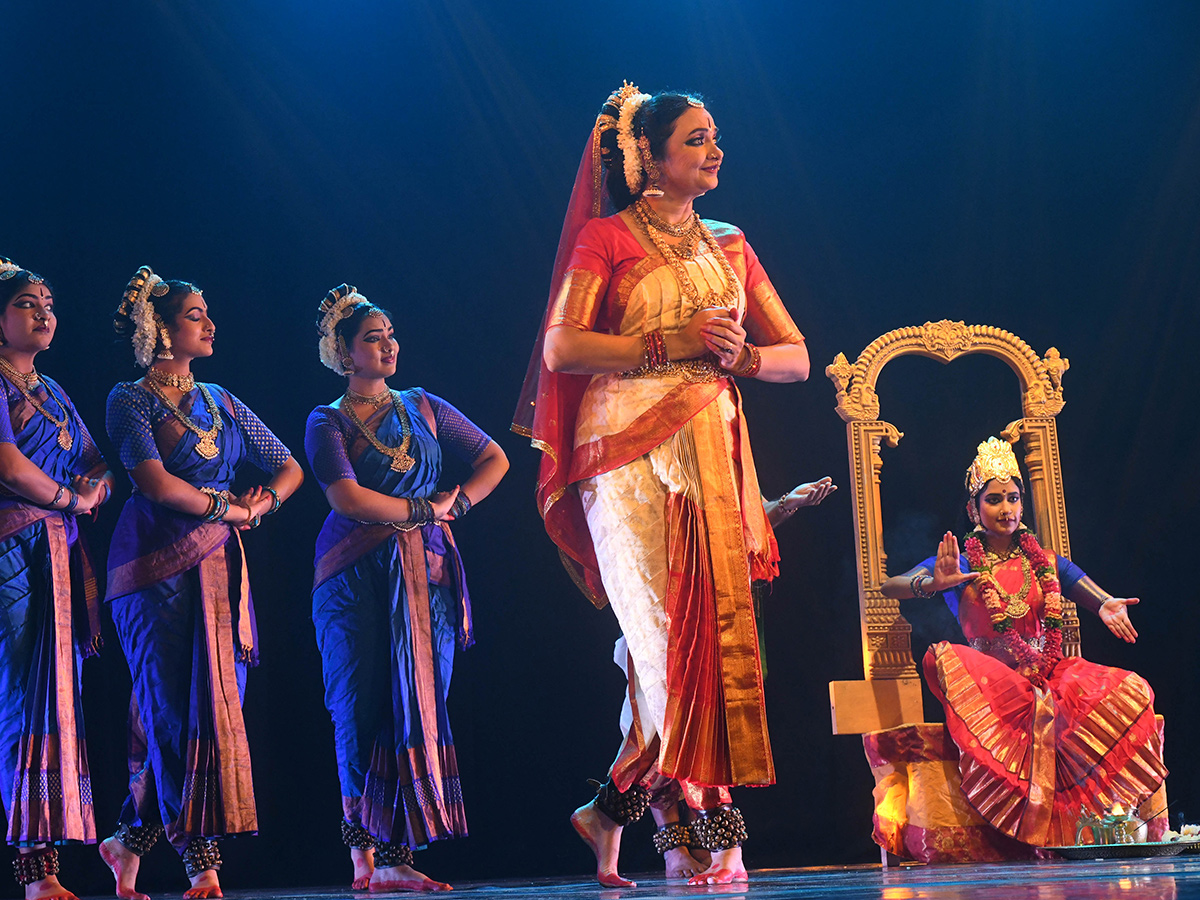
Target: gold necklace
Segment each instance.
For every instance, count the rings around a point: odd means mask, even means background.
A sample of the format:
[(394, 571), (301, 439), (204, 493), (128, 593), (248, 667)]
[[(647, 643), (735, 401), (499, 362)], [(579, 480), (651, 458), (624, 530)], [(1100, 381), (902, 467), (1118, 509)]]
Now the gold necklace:
[(31, 374), (19, 373), (4, 356), (0, 356), (0, 368), (32, 407), (58, 429), (57, 442), (64, 451), (69, 451), (73, 445), (73, 439), (66, 426), (70, 416), (65, 401), (55, 396), (47, 383), (42, 385), (48, 396), (54, 398), (63, 414), (61, 419), (51, 414), (31, 392), (30, 388), (40, 382), (36, 369)]
[(683, 258), (689, 258), (695, 253), (683, 253), (688, 249), (682, 245), (676, 247), (666, 243), (656, 229), (652, 226), (647, 211), (650, 205), (643, 200), (638, 200), (632, 207), (633, 213), (647, 237), (672, 268), (682, 292), (699, 308), (725, 307), (732, 309), (738, 307), (740, 283), (732, 267), (712, 232), (697, 216), (695, 220), (699, 240), (703, 240), (716, 257), (725, 279), (725, 290), (720, 294), (710, 289), (702, 296), (683, 263)]
[[(661, 246), (669, 246), (675, 255), (685, 259), (693, 259), (703, 237), (700, 219), (694, 212), (690, 220), (677, 227), (659, 217), (645, 200), (639, 200), (634, 204), (632, 211), (647, 236), (661, 252)], [(655, 240), (652, 231), (680, 238), (677, 244), (668, 244), (664, 241)]]
[(638, 202), (648, 221), (652, 227), (673, 237), (687, 237), (699, 231), (699, 218), (694, 210), (686, 220), (677, 224), (669, 223), (654, 210), (653, 206), (641, 198)]
[[(1015, 594), (1007, 592), (1000, 584), (994, 573), (994, 566), (990, 568), (992, 575), (992, 580), (998, 592), (1006, 602), (1006, 614), (1014, 620), (1019, 619), (1028, 613), (1030, 607), (1026, 601), (1032, 584), (1032, 567), (1028, 557), (1018, 548), (1016, 555), (1020, 555), (1023, 580), (1021, 587)], [(988, 554), (990, 563), (993, 555), (989, 550)], [(1005, 561), (1014, 557), (1008, 556)]]
[(347, 399), (354, 403), (358, 403), (364, 405), (369, 405), (377, 409), (391, 400), (391, 390), (386, 388), (382, 391), (376, 394), (370, 395), (364, 395), (347, 388), (345, 395)]
[(154, 379), (148, 377), (144, 382), (149, 389), (180, 423), (197, 436), (198, 440), (195, 449), (196, 453), (208, 461), (219, 455), (220, 451), (215, 439), (222, 429), (223, 423), (216, 402), (206, 386), (202, 384), (197, 385), (214, 424), (208, 429), (202, 429), (197, 425), (172, 401), (167, 397)]
[(36, 387), (40, 379), (35, 366), (30, 373), (21, 373), (4, 357), (0, 355), (0, 368), (15, 384), (18, 379), (28, 387), (31, 388)]
[[(350, 403), (342, 403), (341, 408), (347, 415), (375, 450), (392, 459), (389, 468), (393, 471), (404, 473), (409, 471), (416, 462), (408, 452), (413, 432), (411, 422), (405, 409), (402, 398), (399, 392), (388, 390), (389, 394), (400, 424), (401, 440), (399, 447), (390, 447), (382, 443), (375, 434), (358, 415)], [(349, 399), (350, 392), (348, 390), (344, 399)]]
[(178, 375), (164, 371), (155, 367), (150, 367), (147, 371), (147, 377), (161, 385), (175, 387), (184, 393), (188, 393), (195, 388), (194, 376), (190, 372), (182, 375)]

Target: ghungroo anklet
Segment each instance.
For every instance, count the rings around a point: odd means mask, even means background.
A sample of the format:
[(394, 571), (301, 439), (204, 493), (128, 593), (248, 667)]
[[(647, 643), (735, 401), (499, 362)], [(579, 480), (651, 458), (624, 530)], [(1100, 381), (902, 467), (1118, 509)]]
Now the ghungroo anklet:
[(343, 819), (341, 823), (341, 832), (343, 841), (349, 848), (367, 850), (376, 847), (376, 841), (362, 825)]
[(680, 847), (689, 847), (694, 839), (690, 826), (679, 822), (665, 824), (657, 830), (651, 838), (657, 853), (663, 854)]
[(741, 811), (731, 805), (723, 805), (711, 810), (699, 810), (691, 827), (701, 847), (710, 851), (727, 850), (742, 844), (748, 836)]
[(198, 836), (191, 839), (182, 854), (187, 876), (192, 878), (207, 870), (219, 870), (222, 864), (217, 841)]
[(59, 869), (58, 850), (53, 847), (44, 847), (25, 853), (18, 852), (13, 861), (14, 876), (17, 883), (24, 886), (58, 873)]
[(595, 781), (590, 782), (598, 787), (595, 800), (596, 807), (617, 825), (624, 826), (641, 818), (649, 807), (649, 792), (639, 784), (635, 784), (623, 792), (619, 791), (611, 780), (603, 784)]
[(412, 866), (413, 860), (413, 853), (410, 847), (406, 844), (398, 842), (376, 842), (374, 857), (375, 868), (387, 868), (399, 866)]
[(162, 834), (164, 829), (161, 825), (146, 825), (136, 826), (120, 823), (112, 837), (131, 852), (140, 857), (149, 851), (156, 843)]

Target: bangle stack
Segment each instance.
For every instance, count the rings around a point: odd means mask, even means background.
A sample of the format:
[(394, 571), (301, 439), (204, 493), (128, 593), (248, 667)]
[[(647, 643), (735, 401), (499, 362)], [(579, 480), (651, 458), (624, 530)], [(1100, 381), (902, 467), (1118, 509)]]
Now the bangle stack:
[(66, 493), (70, 494), (70, 499), (69, 501), (62, 511), (67, 512), (72, 512), (77, 508), (79, 500), (79, 495), (73, 490), (68, 489)]
[(204, 522), (220, 522), (228, 511), (230, 503), (226, 493), (210, 487), (201, 487), (200, 491), (208, 495), (210, 500), (208, 509), (201, 517)]
[(930, 576), (924, 573), (919, 573), (911, 577), (910, 582), (910, 588), (914, 597), (922, 599), (930, 599), (936, 596), (936, 592), (932, 590), (925, 590), (924, 586), (926, 579), (931, 586), (934, 579)]
[(461, 518), (468, 512), (472, 505), (471, 501), (464, 492), (460, 490), (451, 509), (451, 513), (456, 520)]
[(758, 347), (748, 342), (743, 345), (749, 351), (750, 359), (746, 366), (739, 370), (734, 370), (733, 374), (738, 377), (754, 378), (759, 372), (762, 365), (762, 360), (761, 353)]
[(269, 486), (265, 486), (264, 490), (272, 495), (273, 499), (272, 507), (264, 515), (270, 515), (275, 513), (281, 507), (282, 503), (276, 490)]
[(414, 525), (424, 525), (434, 521), (434, 512), (432, 504), (429, 500), (422, 498), (409, 498), (410, 512), (408, 522)]
[(645, 367), (650, 370), (666, 365), (669, 361), (663, 332), (660, 328), (643, 334), (646, 360)]

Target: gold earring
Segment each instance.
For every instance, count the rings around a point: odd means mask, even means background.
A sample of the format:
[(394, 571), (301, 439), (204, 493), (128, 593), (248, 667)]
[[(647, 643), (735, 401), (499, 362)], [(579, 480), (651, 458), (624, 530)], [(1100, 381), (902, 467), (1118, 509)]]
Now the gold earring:
[(664, 192), (658, 185), (660, 174), (657, 164), (652, 155), (647, 135), (642, 135), (637, 142), (649, 185), (642, 190), (642, 197), (658, 198), (663, 196)]
[(172, 360), (171, 343), (167, 329), (164, 323), (158, 326), (159, 339), (162, 347), (156, 354), (156, 359), (163, 360)]

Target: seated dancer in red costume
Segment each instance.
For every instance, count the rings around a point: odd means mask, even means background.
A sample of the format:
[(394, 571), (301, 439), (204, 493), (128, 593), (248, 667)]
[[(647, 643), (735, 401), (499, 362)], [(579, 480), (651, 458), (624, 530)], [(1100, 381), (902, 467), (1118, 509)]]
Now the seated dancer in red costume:
[(699, 98), (671, 91), (651, 97), (626, 84), (604, 103), (589, 138), (559, 245), (548, 308), (514, 426), (543, 451), (536, 496), (548, 530), (580, 586), (599, 607), (611, 602), (625, 637), (632, 697), (640, 696), (625, 743), (595, 801), (576, 812), (571, 821), (597, 857), (597, 878), (607, 886), (630, 885), (616, 872), (621, 826), (639, 816), (664, 784), (678, 783), (695, 816), (695, 839), (712, 853), (712, 865), (692, 878), (697, 885), (746, 879), (740, 847), (746, 833), (740, 812), (731, 805), (730, 786), (774, 783), (750, 583), (776, 575), (778, 550), (764, 510), (734, 376), (777, 382), (803, 381), (810, 370), (804, 341), (743, 234), (731, 225), (699, 219), (692, 201), (716, 187), (723, 156), (712, 117)]
[(947, 730), (958, 748), (963, 792), (968, 803), (984, 820), (1009, 837), (1033, 846), (1073, 844), (1079, 812), (1105, 813), (1115, 802), (1134, 809), (1155, 792), (1167, 774), (1150, 686), (1137, 674), (1062, 655), (1062, 595), (1097, 615), (1116, 636), (1131, 643), (1138, 637), (1126, 610), (1139, 599), (1111, 597), (1069, 560), (1043, 550), (1032, 532), (1021, 522), (1023, 486), (1011, 445), (993, 437), (983, 444), (967, 475), (967, 511), (975, 527), (964, 539), (964, 554), (955, 536), (947, 531), (934, 558), (883, 583), (882, 592), (891, 598), (931, 598), (941, 592), (959, 621), (970, 647), (943, 642), (931, 647), (924, 658), (925, 678), (945, 708)]

